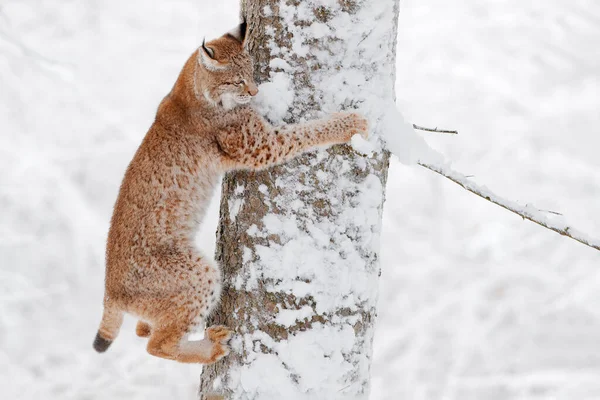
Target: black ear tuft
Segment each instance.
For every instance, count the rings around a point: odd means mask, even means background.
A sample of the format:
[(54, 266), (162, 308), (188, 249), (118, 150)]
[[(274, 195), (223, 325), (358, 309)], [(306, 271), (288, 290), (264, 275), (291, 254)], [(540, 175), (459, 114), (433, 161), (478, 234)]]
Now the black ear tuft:
[(226, 35), (231, 37), (233, 38), (242, 44), (244, 44), (244, 42), (246, 37), (247, 27), (247, 23), (245, 17), (240, 24), (226, 34)]
[(239, 26), (240, 34), (242, 44), (245, 40), (247, 31), (247, 24), (246, 17), (243, 17), (243, 19)]
[(205, 52), (210, 58), (214, 59), (214, 50), (210, 48), (205, 45), (205, 39), (203, 39), (202, 46), (202, 47)]

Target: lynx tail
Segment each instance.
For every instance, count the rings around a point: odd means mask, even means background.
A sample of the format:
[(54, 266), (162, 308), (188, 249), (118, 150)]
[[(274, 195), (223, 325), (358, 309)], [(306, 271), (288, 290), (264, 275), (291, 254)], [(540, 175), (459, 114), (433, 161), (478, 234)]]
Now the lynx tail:
[(105, 305), (102, 320), (98, 331), (93, 343), (93, 347), (97, 352), (101, 353), (106, 351), (118, 334), (123, 321), (123, 312), (106, 304)]

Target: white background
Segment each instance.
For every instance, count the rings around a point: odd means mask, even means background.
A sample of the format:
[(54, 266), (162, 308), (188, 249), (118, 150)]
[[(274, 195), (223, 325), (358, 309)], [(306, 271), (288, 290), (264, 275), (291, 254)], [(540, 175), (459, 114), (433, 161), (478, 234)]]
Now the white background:
[[(86, 1), (0, 0), (0, 389), (3, 399), (194, 399), (200, 369), (147, 356), (144, 341), (134, 336), (134, 321), (128, 318), (117, 341), (105, 355), (96, 355), (91, 346), (101, 315), (104, 245), (111, 210), (124, 169), (153, 119), (157, 105), (172, 86), (183, 63), (203, 37), (216, 37), (236, 25), (238, 8), (236, 0), (206, 1), (90, 0)], [(373, 371), (372, 399), (520, 399), (600, 399), (600, 253), (525, 221), (478, 198), (428, 171), (392, 162), (389, 176), (382, 242), (383, 269)], [(458, 138), (427, 134), (425, 138), (454, 162), (454, 167), (508, 198), (561, 213), (577, 227), (600, 238), (600, 3), (594, 0), (510, 0), (482, 1), (402, 0), (400, 15), (396, 86), (399, 105), (408, 120), (423, 125), (459, 129)], [(212, 253), (218, 213), (215, 201), (198, 243)]]

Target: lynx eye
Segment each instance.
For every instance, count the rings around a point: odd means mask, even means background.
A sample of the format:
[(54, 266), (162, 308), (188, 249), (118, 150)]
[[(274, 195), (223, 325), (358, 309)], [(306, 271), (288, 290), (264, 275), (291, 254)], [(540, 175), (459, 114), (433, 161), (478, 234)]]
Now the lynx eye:
[(241, 80), (236, 82), (235, 81), (235, 85), (240, 86), (244, 84), (245, 82), (245, 80)]

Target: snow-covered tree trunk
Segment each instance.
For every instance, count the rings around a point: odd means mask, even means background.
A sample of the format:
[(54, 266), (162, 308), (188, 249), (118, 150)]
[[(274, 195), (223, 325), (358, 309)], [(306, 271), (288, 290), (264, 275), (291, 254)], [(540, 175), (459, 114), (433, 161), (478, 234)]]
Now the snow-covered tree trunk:
[[(223, 180), (220, 222), (218, 232), (216, 257), (223, 270), (225, 284), (220, 305), (208, 323), (226, 325), (236, 330), (232, 354), (217, 364), (205, 367), (201, 380), (200, 396), (219, 392), (229, 399), (367, 399), (379, 276), (379, 239), (389, 156), (386, 151), (376, 150), (364, 157), (349, 146), (338, 146), (328, 150), (312, 153), (281, 166), (260, 173), (240, 172), (227, 175)], [(256, 77), (261, 86), (257, 103), (273, 123), (290, 123), (317, 118), (342, 109), (357, 109), (369, 117), (372, 124), (372, 148), (379, 149), (377, 133), (381, 112), (379, 103), (394, 100), (395, 64), (398, 0), (247, 0), (242, 2), (242, 12), (249, 25), (248, 47), (256, 62)]]

